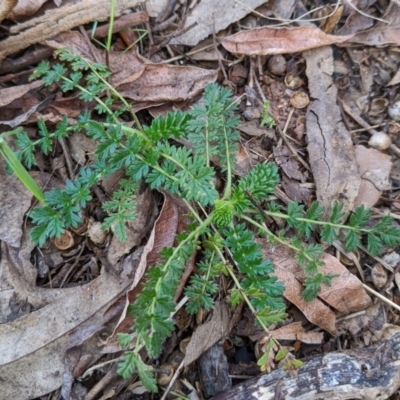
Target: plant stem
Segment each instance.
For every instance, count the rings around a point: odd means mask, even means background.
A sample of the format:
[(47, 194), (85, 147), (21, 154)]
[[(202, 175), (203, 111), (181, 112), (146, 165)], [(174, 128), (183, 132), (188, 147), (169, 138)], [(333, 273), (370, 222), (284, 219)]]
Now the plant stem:
[[(297, 217), (294, 219), (300, 222), (306, 222), (314, 224), (323, 226), (328, 225), (334, 228), (349, 230), (352, 230), (358, 232), (368, 233), (372, 231), (372, 229), (369, 229), (352, 227), (348, 225), (341, 224), (337, 224), (327, 221), (323, 221), (313, 220), (306, 218), (301, 217)], [(264, 213), (269, 216), (284, 219), (286, 220), (291, 218), (289, 215), (278, 212), (272, 212), (264, 209)]]
[[(246, 216), (247, 215), (241, 215), (240, 218), (243, 219), (247, 221), (264, 232), (268, 237), (273, 237), (276, 241), (285, 246), (290, 248), (297, 252), (302, 250), (296, 246), (295, 246), (288, 241), (286, 241), (282, 239), (278, 236), (272, 233), (265, 225), (266, 224), (261, 224), (251, 218)], [(304, 255), (309, 261), (313, 260), (312, 256), (311, 258), (307, 253), (304, 253)]]
[(258, 321), (267, 334), (269, 331), (261, 319), (259, 319), (257, 315), (257, 311), (255, 309), (252, 305), (245, 291), (242, 287), (233, 270), (229, 267), (229, 263), (221, 251), (218, 247), (214, 245), (214, 247), (222, 261), (226, 264), (228, 272), (242, 296), (244, 300), (252, 312), (255, 317)]
[(227, 177), (227, 181), (223, 197), (223, 200), (227, 199), (230, 195), (231, 194), (232, 178), (232, 174), (231, 157), (229, 149), (229, 142), (226, 130), (226, 125), (227, 124), (223, 123), (224, 136), (225, 146), (226, 156), (227, 174), (226, 172)]

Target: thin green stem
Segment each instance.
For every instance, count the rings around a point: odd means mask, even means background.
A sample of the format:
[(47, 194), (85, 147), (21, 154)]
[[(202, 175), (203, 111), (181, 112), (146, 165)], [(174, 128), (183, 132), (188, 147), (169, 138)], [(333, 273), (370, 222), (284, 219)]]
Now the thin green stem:
[[(265, 225), (266, 224), (261, 224), (249, 217), (245, 215), (241, 215), (240, 218), (245, 220), (252, 224), (254, 226), (258, 228), (262, 231), (269, 237), (273, 237), (275, 241), (292, 249), (296, 251), (297, 252), (302, 250), (296, 246), (295, 246), (288, 241), (286, 241), (271, 232)], [(307, 253), (304, 253), (305, 257), (310, 261), (314, 260), (312, 259), (314, 258), (310, 257)]]
[[(368, 233), (372, 231), (371, 229), (360, 228), (352, 227), (348, 225), (341, 224), (337, 224), (327, 221), (323, 221), (313, 220), (301, 217), (296, 217), (295, 220), (301, 222), (306, 222), (314, 224), (323, 226), (328, 225), (334, 228), (349, 230), (352, 230), (358, 232)], [(264, 209), (264, 213), (269, 216), (284, 219), (286, 220), (291, 218), (289, 215), (278, 212), (272, 212)]]
[(231, 157), (229, 149), (229, 141), (228, 136), (226, 130), (226, 125), (227, 124), (223, 123), (224, 137), (226, 154), (227, 174), (227, 181), (224, 193), (223, 199), (227, 199), (230, 195), (231, 194), (232, 178), (232, 174)]
[(261, 319), (258, 318), (257, 313), (257, 312), (251, 303), (245, 291), (242, 287), (233, 270), (229, 266), (229, 264), (227, 260), (220, 249), (216, 246), (214, 244), (214, 248), (217, 252), (222, 261), (224, 262), (227, 267), (227, 270), (230, 276), (234, 282), (237, 288), (240, 292), (244, 300), (252, 312), (255, 317), (258, 321), (263, 329), (268, 333), (269, 331), (268, 329)]
[(123, 96), (102, 76), (98, 73), (96, 69), (93, 68), (91, 64), (87, 62), (87, 65), (90, 70), (98, 77), (100, 81), (106, 85), (110, 92), (124, 104), (126, 108), (131, 114), (136, 124), (138, 129), (143, 132), (143, 128), (136, 114), (133, 110), (132, 108)]
[(207, 117), (206, 121), (205, 130), (205, 150), (206, 162), (206, 166), (210, 167), (210, 162), (209, 145), (209, 137), (208, 122), (209, 122)]
[(111, 48), (111, 43), (113, 30), (114, 24), (115, 12), (116, 0), (112, 0), (111, 3), (110, 17), (109, 26), (108, 36), (107, 38), (106, 51), (109, 52)]

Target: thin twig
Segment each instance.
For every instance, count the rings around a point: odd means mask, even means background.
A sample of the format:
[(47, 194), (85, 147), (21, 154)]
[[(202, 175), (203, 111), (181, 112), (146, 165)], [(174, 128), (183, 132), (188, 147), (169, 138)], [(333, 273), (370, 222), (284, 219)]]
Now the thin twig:
[(278, 127), (277, 130), (281, 136), (286, 145), (295, 158), (309, 171), (311, 171), (311, 169), (305, 161), (299, 156), (297, 152), (293, 147), (286, 136), (286, 132), (291, 119), (295, 109), (292, 107), (290, 111), (283, 130), (282, 132)]
[(75, 262), (71, 265), (71, 266), (64, 277), (60, 285), (60, 288), (62, 288), (70, 274), (74, 268), (78, 263), (82, 254), (84, 249), (85, 249), (85, 244), (82, 244), (82, 246), (80, 250), (78, 256), (77, 254)]
[(71, 180), (74, 180), (75, 177), (74, 170), (71, 157), (69, 151), (69, 150), (65, 142), (65, 138), (61, 138), (58, 140), (62, 148), (63, 152), (66, 162), (70, 177)]
[(364, 289), (371, 293), (381, 300), (397, 310), (400, 311), (400, 306), (398, 306), (398, 305), (381, 294), (377, 292), (368, 286), (364, 284), (363, 285)]

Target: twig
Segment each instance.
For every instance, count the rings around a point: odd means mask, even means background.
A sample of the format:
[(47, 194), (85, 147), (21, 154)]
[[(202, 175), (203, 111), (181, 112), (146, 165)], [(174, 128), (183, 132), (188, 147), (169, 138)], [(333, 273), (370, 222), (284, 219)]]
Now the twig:
[(152, 28), (152, 31), (155, 32), (159, 32), (163, 31), (171, 25), (176, 20), (178, 16), (175, 14), (168, 19), (163, 22), (158, 24)]
[(309, 171), (311, 171), (311, 169), (305, 161), (299, 156), (297, 152), (293, 147), (286, 136), (286, 132), (291, 119), (295, 109), (292, 107), (290, 111), (283, 130), (282, 132), (278, 127), (277, 130), (281, 136), (286, 145), (289, 149), (295, 158)]
[(75, 262), (71, 265), (71, 266), (64, 277), (59, 287), (62, 288), (65, 283), (71, 272), (78, 263), (82, 254), (84, 249), (85, 249), (85, 244), (82, 244), (82, 246), (80, 250), (78, 256), (77, 254)]
[(364, 284), (363, 285), (364, 289), (374, 295), (381, 300), (397, 310), (400, 311), (400, 306), (399, 306), (381, 294), (377, 292), (368, 286)]
[(174, 38), (182, 35), (188, 31), (194, 28), (197, 24), (197, 22), (195, 22), (187, 27), (180, 30), (178, 30), (170, 35), (166, 36), (161, 43), (156, 46), (150, 51), (148, 52), (147, 57), (148, 58), (150, 57), (164, 47)]
[(65, 142), (65, 138), (60, 138), (59, 141), (60, 145), (61, 145), (66, 162), (70, 177), (70, 178), (72, 181), (75, 177), (74, 170), (71, 157), (69, 151)]

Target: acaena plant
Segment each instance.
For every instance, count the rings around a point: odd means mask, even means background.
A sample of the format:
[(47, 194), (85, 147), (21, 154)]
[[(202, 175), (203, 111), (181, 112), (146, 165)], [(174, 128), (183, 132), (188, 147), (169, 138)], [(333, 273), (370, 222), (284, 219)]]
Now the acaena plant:
[[(159, 263), (148, 270), (142, 290), (129, 310), (135, 320), (131, 333), (119, 334), (120, 345), (134, 349), (126, 352), (118, 371), (125, 378), (136, 372), (148, 390), (158, 391), (151, 367), (141, 357), (143, 347), (150, 358), (159, 357), (164, 341), (174, 329), (172, 315), (175, 309), (174, 296), (187, 261), (197, 252), (197, 272), (186, 287), (185, 294), (189, 299), (186, 305), (188, 313), (195, 313), (200, 309), (212, 309), (218, 288), (216, 281), (221, 273), (231, 278), (232, 286), (229, 295), (230, 305), (235, 306), (244, 301), (253, 313), (258, 324), (267, 331), (269, 325), (281, 322), (286, 317), (283, 296), (284, 285), (273, 275), (274, 265), (263, 257), (260, 244), (255, 241), (255, 236), (261, 236), (294, 249), (299, 263), (305, 268), (304, 297), (308, 302), (316, 297), (323, 285), (330, 285), (334, 276), (321, 273), (323, 243), (331, 244), (336, 239), (343, 240), (348, 251), (353, 251), (365, 240), (370, 254), (379, 254), (385, 246), (394, 246), (400, 243), (400, 229), (394, 225), (390, 216), (384, 216), (373, 226), (370, 211), (362, 206), (356, 209), (345, 224), (341, 203), (334, 204), (328, 220), (323, 220), (324, 208), (315, 200), (308, 209), (294, 200), (284, 207), (270, 200), (280, 179), (275, 163), (259, 163), (242, 178), (235, 176), (234, 169), (240, 136), (236, 129), (240, 119), (235, 113), (237, 104), (228, 89), (212, 84), (206, 86), (202, 100), (186, 112), (176, 112), (154, 119), (149, 126), (142, 126), (128, 103), (107, 81), (110, 71), (103, 65), (89, 62), (65, 49), (56, 51), (62, 63), (51, 66), (45, 61), (37, 67), (32, 77), (41, 78), (46, 85), (59, 84), (64, 92), (76, 90), (83, 101), (97, 102), (95, 120), (89, 111), (83, 112), (76, 124), (69, 126), (66, 117), (52, 132), (40, 121), (38, 139), (33, 140), (20, 129), (2, 135), (15, 135), (16, 154), (12, 153), (5, 139), (0, 136), (0, 153), (42, 204), (28, 213), (35, 226), (31, 232), (32, 240), (41, 247), (47, 240), (61, 235), (65, 229), (78, 227), (82, 220), (83, 210), (93, 197), (91, 187), (115, 171), (122, 170), (125, 176), (110, 200), (102, 205), (107, 214), (102, 227), (111, 230), (123, 241), (126, 236), (126, 223), (135, 218), (134, 194), (140, 182), (144, 181), (153, 189), (161, 189), (179, 196), (188, 206), (191, 221), (186, 232), (178, 235), (176, 247), (162, 249)], [(64, 189), (53, 189), (43, 194), (20, 170), (23, 164), (29, 169), (35, 164), (34, 151), (42, 151), (46, 156), (51, 150), (54, 142), (76, 131), (84, 132), (97, 141), (94, 164), (80, 170), (74, 181), (67, 180)], [(272, 231), (265, 222), (268, 216), (286, 221), (286, 228), (278, 232)], [(129, 112), (136, 123), (134, 128), (126, 126), (119, 118), (123, 112)], [(216, 189), (215, 179), (217, 173), (225, 183), (222, 191)], [(286, 368), (298, 367), (301, 363), (288, 357)], [(123, 105), (119, 109), (115, 104), (116, 100)], [(181, 142), (190, 143), (190, 147), (184, 147)], [(105, 115), (102, 122), (97, 115)]]

